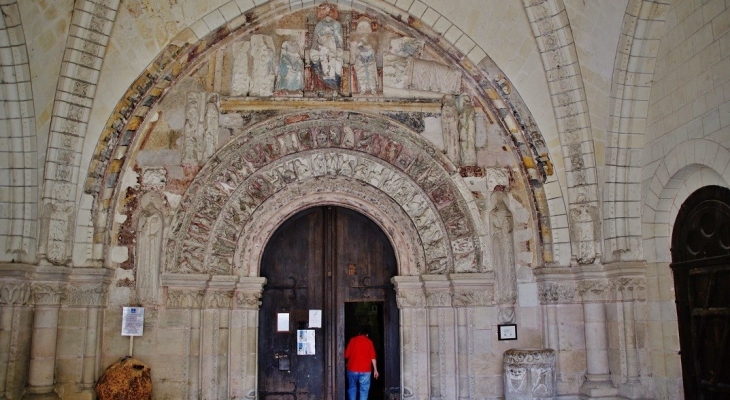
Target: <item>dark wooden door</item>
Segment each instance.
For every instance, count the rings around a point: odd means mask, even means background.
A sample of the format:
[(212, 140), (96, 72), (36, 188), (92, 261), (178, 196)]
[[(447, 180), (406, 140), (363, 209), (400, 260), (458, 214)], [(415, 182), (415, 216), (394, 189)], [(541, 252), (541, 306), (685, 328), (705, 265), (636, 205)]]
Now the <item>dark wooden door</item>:
[(730, 399), (730, 318), (730, 189), (710, 185), (693, 193), (682, 206), (678, 214), (672, 237), (672, 268), (674, 277), (685, 397), (689, 399)]
[[(394, 252), (386, 236), (374, 222), (356, 212), (343, 208), (326, 206), (308, 209), (296, 214), (279, 227), (267, 244), (262, 258), (261, 276), (268, 278), (263, 293), (259, 319), (258, 378), (259, 399), (345, 399), (345, 365), (343, 356), (346, 343), (346, 331), (353, 329), (351, 325), (372, 324), (371, 320), (346, 317), (345, 304), (363, 303), (380, 310), (377, 319), (379, 326), (371, 326), (371, 330), (382, 330), (381, 337), (373, 338), (378, 352), (380, 379), (371, 390), (370, 399), (383, 399), (385, 392), (395, 391), (397, 397), (400, 378), (399, 332), (398, 313), (393, 289), (390, 279), (398, 272)], [(315, 342), (313, 355), (297, 354), (297, 330), (314, 330)], [(322, 328), (310, 328), (309, 310), (322, 310)], [(288, 331), (281, 332), (277, 329), (278, 315), (289, 315)]]

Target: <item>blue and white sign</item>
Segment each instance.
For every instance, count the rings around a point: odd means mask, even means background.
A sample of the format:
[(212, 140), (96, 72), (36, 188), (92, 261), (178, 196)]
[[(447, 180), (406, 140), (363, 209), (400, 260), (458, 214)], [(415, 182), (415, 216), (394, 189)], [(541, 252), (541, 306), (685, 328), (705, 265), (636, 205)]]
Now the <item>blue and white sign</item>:
[(123, 307), (122, 336), (143, 336), (144, 320), (144, 307)]

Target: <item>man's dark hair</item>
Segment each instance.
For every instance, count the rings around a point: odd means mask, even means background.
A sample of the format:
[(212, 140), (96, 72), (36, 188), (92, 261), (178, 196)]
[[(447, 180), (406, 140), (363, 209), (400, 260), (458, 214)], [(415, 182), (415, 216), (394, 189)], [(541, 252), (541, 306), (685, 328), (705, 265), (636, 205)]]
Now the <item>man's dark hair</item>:
[(370, 330), (368, 326), (361, 326), (359, 330), (359, 334), (369, 336)]

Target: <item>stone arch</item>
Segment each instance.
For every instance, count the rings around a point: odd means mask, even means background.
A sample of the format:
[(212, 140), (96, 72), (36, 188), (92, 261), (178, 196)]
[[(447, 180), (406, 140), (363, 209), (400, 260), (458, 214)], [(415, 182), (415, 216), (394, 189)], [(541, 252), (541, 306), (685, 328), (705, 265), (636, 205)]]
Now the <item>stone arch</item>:
[(603, 194), (603, 206), (604, 260), (633, 260), (640, 259), (642, 255), (640, 231), (631, 229), (632, 221), (640, 218), (631, 214), (631, 208), (638, 208), (641, 201), (641, 192), (635, 178), (643, 166), (642, 148), (643, 140), (636, 139), (643, 136), (647, 118), (649, 97), (655, 62), (659, 49), (657, 43), (664, 32), (665, 19), (669, 8), (669, 4), (645, 0), (631, 0), (627, 6), (614, 65), (614, 71), (611, 88), (611, 105), (609, 109), (609, 127), (607, 135), (605, 186)]
[(247, 276), (256, 272), (263, 248), (273, 228), (263, 228), (269, 220), (277, 225), (294, 212), (315, 204), (335, 203), (356, 208), (378, 222), (393, 242), (405, 245), (397, 253), (404, 274), (463, 272), (479, 272), (487, 268), (482, 259), (484, 230), (474, 201), (453, 164), (439, 151), (405, 127), (382, 117), (352, 112), (315, 111), (281, 117), (254, 127), (222, 148), (200, 171), (181, 201), (181, 206), (173, 219), (168, 241), (165, 271), (176, 273), (202, 273)]
[(37, 216), (38, 177), (35, 114), (26, 42), (17, 1), (8, 1), (3, 6), (3, 15), (0, 19), (0, 42), (2, 46), (0, 53), (0, 62), (4, 67), (0, 73), (3, 84), (3, 89), (0, 94), (5, 110), (2, 119), (4, 123), (0, 137), (11, 149), (13, 155), (0, 173), (9, 177), (7, 192), (0, 203), (0, 207), (8, 210), (2, 218), (3, 223), (8, 225), (3, 261), (30, 262), (35, 260), (38, 221)]
[[(164, 49), (129, 89), (109, 119), (92, 156), (84, 192), (95, 197), (95, 235), (89, 235), (98, 244), (111, 242), (108, 232), (113, 220), (105, 216), (111, 212), (109, 206), (116, 203), (110, 199), (121, 194), (102, 188), (118, 186), (119, 170), (131, 154), (132, 146), (151, 109), (158, 103), (172, 83), (185, 75), (206, 52), (233, 35), (240, 35), (252, 32), (283, 13), (296, 11), (297, 7), (267, 4), (245, 12), (229, 4), (203, 17)], [(542, 251), (538, 258), (538, 264), (553, 261), (552, 244), (557, 233), (550, 228), (551, 221), (547, 198), (543, 184), (553, 172), (546, 144), (528, 111), (503, 74), (495, 74), (495, 67), (485, 54), (473, 44), (465, 47), (467, 36), (456, 45), (452, 45), (427, 25), (416, 19), (401, 17), (401, 21), (392, 21), (415, 35), (422, 35), (449, 62), (460, 68), (474, 93), (479, 97), (488, 112), (488, 118), (499, 125), (504, 132), (508, 142), (521, 162), (522, 175), (529, 184), (531, 208), (538, 211), (534, 214), (535, 230)], [(406, 15), (400, 11), (396, 14), (384, 15), (384, 10), (389, 11), (396, 8), (383, 2), (378, 2), (378, 8), (373, 10), (374, 5), (357, 2), (357, 6), (380, 14), (382, 18), (391, 18), (395, 15)], [(482, 60), (476, 65), (475, 57)], [(116, 159), (109, 159), (112, 153)], [(462, 186), (460, 190), (469, 190)]]
[(648, 186), (644, 200), (642, 230), (645, 238), (646, 248), (654, 248), (656, 252), (646, 254), (647, 262), (671, 262), (669, 251), (671, 234), (679, 208), (688, 197), (696, 190), (704, 186), (710, 185), (727, 186), (730, 181), (730, 151), (714, 142), (703, 139), (696, 139), (684, 142), (671, 150), (664, 158), (658, 166), (655, 174)]

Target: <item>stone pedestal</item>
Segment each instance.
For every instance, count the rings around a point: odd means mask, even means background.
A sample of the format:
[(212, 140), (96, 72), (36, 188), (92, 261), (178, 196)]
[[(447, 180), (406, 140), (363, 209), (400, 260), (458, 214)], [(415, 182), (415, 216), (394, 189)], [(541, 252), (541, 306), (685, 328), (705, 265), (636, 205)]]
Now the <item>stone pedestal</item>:
[(505, 400), (554, 399), (556, 395), (556, 373), (555, 368), (556, 362), (555, 351), (551, 349), (510, 349), (504, 353), (504, 392)]

